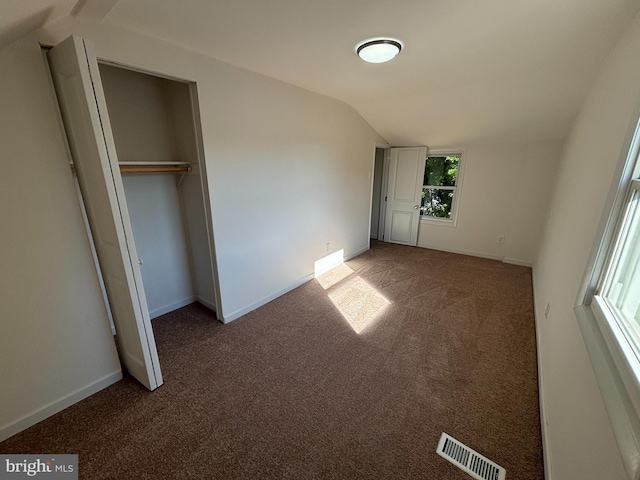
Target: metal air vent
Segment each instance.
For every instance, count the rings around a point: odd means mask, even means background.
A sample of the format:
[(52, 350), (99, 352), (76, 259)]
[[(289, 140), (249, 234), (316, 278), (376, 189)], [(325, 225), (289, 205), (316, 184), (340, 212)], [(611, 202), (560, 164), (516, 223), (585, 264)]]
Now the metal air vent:
[(506, 477), (506, 470), (453, 438), (445, 433), (442, 433), (436, 452), (441, 456), (478, 480), (504, 480)]

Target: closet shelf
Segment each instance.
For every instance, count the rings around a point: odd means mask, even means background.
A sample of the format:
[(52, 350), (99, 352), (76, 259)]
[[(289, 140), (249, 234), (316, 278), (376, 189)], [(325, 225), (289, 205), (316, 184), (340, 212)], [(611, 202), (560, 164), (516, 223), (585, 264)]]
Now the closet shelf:
[[(148, 173), (180, 173), (182, 174), (176, 186), (179, 188), (183, 181), (186, 174), (192, 171), (192, 169), (190, 164), (186, 162), (145, 162), (123, 161), (119, 163), (120, 172), (123, 174)], [(76, 172), (74, 164), (70, 162), (70, 166), (73, 173)]]

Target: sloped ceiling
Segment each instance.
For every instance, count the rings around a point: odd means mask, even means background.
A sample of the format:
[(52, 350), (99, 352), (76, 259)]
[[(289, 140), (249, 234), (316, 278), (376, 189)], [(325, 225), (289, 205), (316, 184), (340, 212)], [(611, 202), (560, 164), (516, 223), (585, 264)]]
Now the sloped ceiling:
[[(638, 0), (307, 0), (79, 0), (74, 11), (102, 9), (102, 21), (157, 37), (236, 65), (343, 101), (353, 106), (392, 145), (426, 144), (432, 146), (460, 145), (480, 141), (520, 141), (565, 138), (589, 86), (608, 51), (640, 9)], [(354, 49), (361, 40), (387, 35), (405, 43), (402, 53), (389, 63), (373, 65), (359, 60)], [(32, 13), (54, 6), (72, 9), (68, 2), (48, 0), (8, 1), (12, 4), (39, 4)], [(106, 1), (109, 8), (96, 7)]]
[(21, 37), (44, 25), (55, 21), (65, 16), (70, 13), (77, 0), (2, 0), (0, 3), (0, 48), (3, 48)]

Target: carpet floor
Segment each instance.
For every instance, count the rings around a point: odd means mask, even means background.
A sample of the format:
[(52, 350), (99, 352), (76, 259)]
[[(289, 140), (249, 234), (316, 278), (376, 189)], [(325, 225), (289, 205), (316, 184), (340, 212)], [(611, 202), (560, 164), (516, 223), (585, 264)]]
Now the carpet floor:
[(537, 480), (544, 479), (539, 415), (536, 350), (530, 269), (491, 260), (373, 241), (371, 250), (229, 324), (221, 325), (212, 312), (196, 303), (152, 320), (165, 384), (151, 393), (129, 377), (0, 444), (1, 453), (78, 453), (80, 479), (466, 479), (471, 478), (434, 452), (443, 431), (504, 467), (510, 479)]

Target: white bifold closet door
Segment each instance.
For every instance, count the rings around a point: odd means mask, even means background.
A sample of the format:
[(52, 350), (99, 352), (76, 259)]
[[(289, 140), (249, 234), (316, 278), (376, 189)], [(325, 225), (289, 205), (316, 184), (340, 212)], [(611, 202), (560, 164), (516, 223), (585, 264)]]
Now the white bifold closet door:
[(156, 346), (151, 324), (129, 216), (114, 142), (93, 44), (73, 35), (48, 52), (48, 56), (54, 83), (72, 156), (76, 170), (117, 334), (116, 338), (122, 362), (128, 371), (147, 388), (153, 390), (163, 383)]

